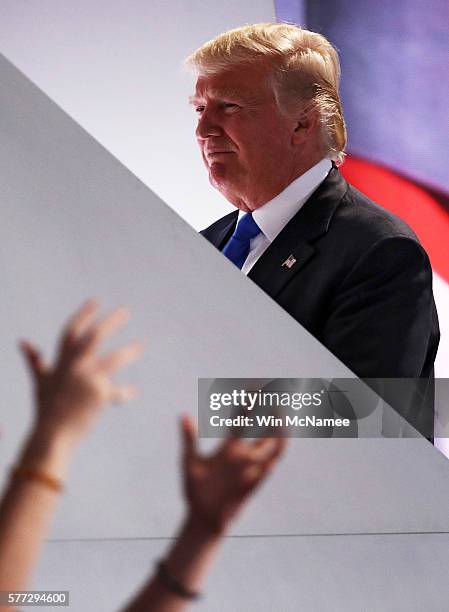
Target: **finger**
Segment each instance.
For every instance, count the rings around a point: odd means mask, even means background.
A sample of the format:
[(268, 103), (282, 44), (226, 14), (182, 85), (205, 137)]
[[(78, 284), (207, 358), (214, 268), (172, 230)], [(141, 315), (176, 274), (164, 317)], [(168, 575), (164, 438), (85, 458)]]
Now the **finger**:
[(259, 440), (257, 444), (251, 445), (250, 460), (261, 463), (272, 460), (274, 458), (279, 456), (285, 446), (286, 438), (278, 437), (280, 438), (264, 438)]
[(86, 332), (82, 342), (81, 348), (83, 353), (86, 354), (94, 352), (98, 347), (101, 342), (113, 333), (125, 325), (129, 319), (129, 312), (127, 308), (122, 307), (113, 311), (94, 325)]
[(275, 441), (272, 454), (271, 455), (268, 459), (269, 462), (271, 462), (280, 458), (280, 457), (283, 453), (284, 452), (287, 445), (288, 439), (287, 437), (278, 437), (273, 439), (275, 440)]
[(238, 454), (244, 452), (249, 446), (247, 442), (246, 442), (240, 437), (232, 433), (226, 437), (220, 447), (222, 451), (227, 452), (231, 454)]
[(192, 418), (189, 415), (183, 414), (180, 420), (180, 426), (182, 441), (184, 458), (189, 459), (195, 457), (197, 453), (197, 428)]
[(111, 374), (122, 368), (126, 365), (137, 359), (142, 353), (144, 348), (142, 342), (133, 342), (111, 352), (107, 355), (98, 360), (98, 369), (107, 374)]
[(133, 385), (121, 385), (119, 386), (115, 386), (111, 389), (110, 393), (109, 400), (114, 403), (126, 403), (136, 398), (138, 394), (138, 389)]
[(258, 448), (256, 447), (263, 446), (265, 438), (261, 437), (262, 438), (257, 438), (253, 443), (253, 447)]
[(252, 445), (247, 440), (234, 436), (230, 436), (224, 440), (224, 441), (217, 451), (217, 454), (223, 454), (227, 461), (236, 463), (241, 462), (246, 462), (251, 459)]
[(62, 338), (62, 346), (69, 346), (76, 342), (92, 322), (95, 313), (98, 308), (96, 301), (92, 299), (90, 299), (81, 306), (73, 315), (69, 320), (65, 327)]
[(252, 464), (242, 469), (240, 473), (238, 478), (240, 486), (243, 490), (250, 490), (258, 484), (264, 477), (268, 472), (267, 468), (263, 465), (259, 464), (256, 465)]
[(277, 442), (276, 449), (275, 448), (276, 456), (276, 457), (280, 457), (284, 452), (287, 446), (288, 442), (288, 437), (281, 436), (281, 437), (276, 438)]
[(25, 360), (28, 367), (33, 376), (39, 377), (43, 375), (47, 371), (47, 367), (45, 363), (39, 350), (29, 342), (25, 340), (19, 341), (19, 347)]
[(272, 452), (268, 454), (267, 458), (261, 464), (259, 461), (258, 465), (262, 466), (264, 471), (264, 478), (270, 473), (275, 466), (283, 452), (287, 443), (287, 438), (274, 438), (274, 444), (272, 448)]
[[(242, 486), (252, 487), (257, 485), (265, 479), (271, 472), (278, 460), (286, 444), (286, 438), (277, 438), (275, 439), (271, 439), (273, 442), (270, 453), (264, 461), (250, 462), (241, 472), (241, 476)], [(267, 444), (264, 448), (268, 448)]]

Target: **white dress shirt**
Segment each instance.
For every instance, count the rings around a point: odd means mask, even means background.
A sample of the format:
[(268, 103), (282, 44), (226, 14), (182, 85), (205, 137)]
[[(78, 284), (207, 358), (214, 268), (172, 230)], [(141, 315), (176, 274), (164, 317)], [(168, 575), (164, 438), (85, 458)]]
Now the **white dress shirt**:
[[(242, 267), (242, 272), (247, 274), (281, 231), (300, 209), (326, 177), (332, 167), (332, 162), (328, 159), (323, 159), (291, 183), (279, 194), (253, 212), (253, 217), (262, 232), (251, 240), (249, 253)], [(238, 220), (246, 213), (240, 210)]]

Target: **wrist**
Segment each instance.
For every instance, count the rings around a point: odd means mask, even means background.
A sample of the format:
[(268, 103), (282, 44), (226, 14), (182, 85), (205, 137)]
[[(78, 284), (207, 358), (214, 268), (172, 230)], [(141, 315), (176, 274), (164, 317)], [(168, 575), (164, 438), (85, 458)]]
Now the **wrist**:
[(22, 449), (17, 465), (40, 470), (57, 479), (65, 479), (69, 462), (73, 454), (74, 444), (63, 436), (55, 433), (52, 433), (40, 427), (35, 427), (26, 440)]
[(181, 526), (176, 539), (163, 564), (166, 572), (177, 585), (181, 585), (184, 591), (194, 595), (200, 590), (203, 579), (211, 560), (220, 546), (222, 538), (221, 534), (207, 526), (189, 511)]
[(217, 540), (224, 536), (227, 528), (225, 526), (203, 518), (203, 517), (197, 515), (193, 512), (189, 512), (184, 523), (184, 529), (196, 537), (200, 541), (212, 541)]

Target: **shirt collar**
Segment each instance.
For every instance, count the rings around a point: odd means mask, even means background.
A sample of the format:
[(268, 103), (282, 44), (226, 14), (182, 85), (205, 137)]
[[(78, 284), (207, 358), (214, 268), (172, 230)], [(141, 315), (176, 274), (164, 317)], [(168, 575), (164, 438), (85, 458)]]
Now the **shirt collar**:
[[(253, 217), (263, 234), (272, 242), (289, 221), (300, 209), (309, 198), (319, 185), (326, 177), (332, 167), (332, 162), (328, 159), (323, 159), (302, 175), (295, 179), (280, 193), (271, 200), (260, 207), (253, 211)], [(239, 216), (239, 220), (245, 213), (240, 211)]]

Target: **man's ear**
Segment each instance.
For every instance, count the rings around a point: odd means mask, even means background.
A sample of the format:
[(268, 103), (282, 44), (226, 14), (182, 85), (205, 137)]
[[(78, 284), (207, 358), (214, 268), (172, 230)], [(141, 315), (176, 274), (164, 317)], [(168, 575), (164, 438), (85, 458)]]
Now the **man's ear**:
[(319, 116), (316, 108), (310, 106), (302, 110), (300, 115), (296, 118), (292, 135), (292, 144), (301, 144), (313, 134), (319, 127)]

